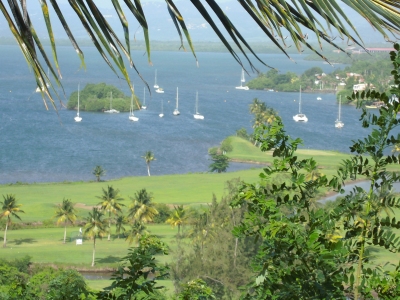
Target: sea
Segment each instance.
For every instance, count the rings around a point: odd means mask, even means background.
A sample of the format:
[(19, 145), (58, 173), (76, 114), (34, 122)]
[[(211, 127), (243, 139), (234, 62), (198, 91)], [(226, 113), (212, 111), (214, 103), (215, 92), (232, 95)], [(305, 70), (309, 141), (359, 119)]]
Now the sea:
[[(345, 125), (342, 129), (335, 128), (334, 124), (338, 114), (338, 105), (334, 94), (302, 93), (302, 111), (310, 120), (306, 123), (295, 123), (292, 116), (298, 113), (299, 93), (275, 92), (255, 90), (239, 90), (234, 87), (240, 85), (241, 67), (229, 53), (197, 52), (198, 66), (192, 53), (181, 51), (171, 52), (155, 51), (151, 53), (151, 63), (148, 62), (146, 53), (141, 51), (131, 52), (135, 66), (149, 85), (151, 94), (133, 68), (128, 70), (136, 92), (141, 100), (145, 92), (147, 110), (136, 111), (139, 122), (131, 122), (128, 118), (129, 113), (110, 114), (81, 111), (82, 123), (74, 122), (75, 111), (65, 109), (60, 103), (66, 103), (71, 93), (89, 83), (104, 83), (114, 85), (129, 95), (128, 85), (121, 75), (113, 73), (93, 47), (82, 48), (85, 55), (86, 68), (81, 67), (80, 61), (72, 47), (57, 47), (61, 70), (63, 89), (57, 88), (61, 99), (56, 101), (56, 110), (47, 102), (48, 110), (40, 94), (35, 92), (36, 84), (32, 73), (17, 46), (3, 44), (0, 48), (0, 184), (19, 183), (80, 181), (95, 180), (92, 171), (98, 164), (106, 170), (105, 181), (128, 176), (147, 176), (147, 168), (143, 156), (146, 151), (152, 151), (156, 159), (150, 166), (151, 175), (180, 174), (207, 172), (211, 162), (207, 152), (210, 147), (217, 146), (226, 138), (242, 127), (252, 133), (251, 121), (253, 117), (249, 112), (249, 106), (255, 97), (277, 110), (283, 120), (287, 133), (293, 138), (301, 138), (304, 142), (302, 148), (340, 151), (348, 153), (352, 140), (365, 137), (368, 133), (367, 129), (362, 128), (359, 119), (361, 112), (351, 105), (342, 105), (341, 117)], [(328, 74), (346, 66), (339, 64), (331, 66), (322, 62), (304, 61), (305, 55), (291, 55), (292, 61), (283, 54), (260, 54), (259, 58), (267, 64), (284, 73), (288, 71), (300, 74), (311, 67), (319, 66)], [(246, 80), (256, 77), (245, 57), (240, 56), (247, 71)], [(204, 120), (194, 120), (196, 92), (198, 92), (199, 112), (204, 115)], [(254, 167), (250, 164), (231, 163), (228, 171), (232, 171)], [(255, 67), (263, 73), (270, 69), (250, 56)], [(155, 70), (157, 70), (157, 83), (165, 90), (164, 94), (154, 93)], [(176, 104), (176, 91), (179, 87), (179, 117), (172, 114)], [(162, 101), (164, 118), (159, 118)], [(321, 101), (316, 100), (318, 96), (322, 97)]]

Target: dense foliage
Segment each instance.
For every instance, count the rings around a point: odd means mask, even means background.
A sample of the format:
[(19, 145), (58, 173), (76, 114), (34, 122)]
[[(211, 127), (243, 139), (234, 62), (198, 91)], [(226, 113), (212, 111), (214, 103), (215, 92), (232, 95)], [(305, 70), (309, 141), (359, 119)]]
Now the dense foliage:
[[(131, 96), (127, 96), (121, 91), (117, 87), (103, 83), (99, 83), (97, 84), (87, 84), (84, 89), (79, 92), (80, 110), (84, 111), (101, 112), (110, 109), (110, 102), (112, 98), (112, 108), (117, 110), (121, 112), (129, 112), (131, 103)], [(78, 101), (78, 91), (76, 91), (71, 94), (67, 104), (67, 109), (77, 109)], [(133, 104), (134, 110), (138, 110), (138, 102), (140, 106), (139, 98), (138, 98), (135, 94)]]
[[(313, 158), (298, 160), (296, 151), (301, 139), (292, 140), (285, 132), (281, 121), (278, 117), (274, 123), (260, 126), (256, 132), (255, 139), (261, 146), (262, 151), (272, 151), (275, 160), (271, 166), (264, 169), (264, 173), (260, 173), (260, 184), (243, 184), (232, 207), (241, 207), (245, 204), (248, 208), (243, 222), (235, 228), (235, 237), (257, 236), (263, 242), (254, 260), (253, 269), (258, 274), (248, 286), (246, 299), (345, 299), (347, 295), (352, 299), (371, 299), (375, 296), (384, 299), (398, 299), (400, 295), (398, 287), (400, 276), (400, 269), (398, 261), (390, 267), (381, 265), (379, 261), (372, 253), (377, 252), (398, 253), (400, 249), (400, 237), (395, 229), (400, 229), (400, 223), (393, 214), (400, 209), (400, 199), (390, 193), (393, 183), (399, 181), (400, 177), (397, 173), (387, 171), (387, 165), (400, 163), (400, 155), (387, 155), (387, 149), (400, 142), (400, 134), (393, 136), (391, 131), (400, 125), (398, 117), (400, 106), (398, 101), (391, 102), (386, 94), (374, 91), (353, 95), (360, 108), (365, 100), (378, 99), (386, 104), (379, 109), (379, 115), (371, 114), (364, 109), (361, 116), (362, 126), (366, 128), (371, 127), (371, 132), (366, 138), (356, 140), (350, 149), (355, 155), (350, 159), (344, 160), (339, 169), (337, 175), (329, 179), (324, 174), (316, 177), (306, 175), (316, 163)], [(366, 190), (356, 186), (351, 193), (340, 199), (329, 212), (315, 205), (315, 194), (320, 187), (329, 187), (338, 192), (342, 192), (343, 181), (363, 176), (370, 180), (370, 188)], [(391, 59), (394, 66), (393, 74), (396, 86), (391, 88), (391, 93), (400, 96), (400, 46), (395, 44), (396, 52), (391, 52)], [(289, 175), (278, 180), (276, 176), (280, 174)]]

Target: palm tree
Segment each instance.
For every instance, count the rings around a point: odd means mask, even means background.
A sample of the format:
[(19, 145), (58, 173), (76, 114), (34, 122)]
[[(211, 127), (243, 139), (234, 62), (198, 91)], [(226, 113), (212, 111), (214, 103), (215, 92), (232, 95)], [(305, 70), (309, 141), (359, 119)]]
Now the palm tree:
[(120, 214), (118, 214), (115, 220), (116, 230), (116, 234), (118, 235), (118, 239), (120, 238), (120, 234), (122, 231), (123, 235), (126, 231), (124, 225), (128, 224), (128, 220), (127, 219), (124, 215)]
[(141, 157), (144, 158), (144, 159), (146, 163), (148, 172), (148, 176), (150, 176), (150, 165), (151, 161), (156, 160), (152, 151), (146, 151), (144, 155), (144, 156)]
[(5, 227), (4, 238), (3, 247), (6, 247), (6, 238), (8, 226), (11, 224), (11, 216), (12, 216), (20, 220), (21, 220), (17, 213), (23, 213), (25, 212), (19, 208), (23, 205), (21, 204), (17, 204), (17, 200), (14, 194), (6, 194), (6, 196), (3, 195), (4, 202), (0, 202), (2, 206), (2, 208), (0, 218), (6, 217), (6, 223)]
[(174, 206), (174, 210), (166, 221), (166, 223), (170, 224), (173, 227), (178, 227), (178, 236), (180, 236), (181, 227), (183, 227), (183, 225), (187, 223), (188, 217), (187, 213), (186, 215), (186, 211), (183, 206), (184, 205), (177, 205), (179, 206)]
[(66, 229), (67, 223), (68, 221), (72, 223), (72, 225), (75, 221), (77, 217), (75, 207), (74, 209), (74, 204), (68, 199), (64, 198), (61, 204), (58, 204), (57, 207), (54, 218), (58, 218), (57, 221), (57, 225), (58, 225), (63, 222), (64, 224), (64, 237), (63, 242), (65, 245), (66, 241)]
[(101, 166), (97, 165), (93, 170), (92, 174), (96, 177), (98, 183), (99, 182), (100, 182), (102, 176), (105, 176), (106, 172)]
[(110, 241), (111, 227), (112, 217), (111, 219), (111, 214), (116, 214), (121, 212), (123, 204), (122, 204), (118, 202), (123, 200), (124, 199), (119, 196), (119, 191), (118, 189), (114, 189), (112, 186), (108, 186), (106, 190), (104, 188), (102, 189), (103, 193), (101, 196), (96, 197), (102, 200), (96, 205), (101, 205), (100, 209), (104, 212), (108, 212), (108, 228), (109, 226), (108, 235), (108, 241)]
[(107, 234), (107, 223), (102, 219), (104, 215), (102, 211), (95, 207), (93, 207), (92, 212), (89, 212), (89, 216), (86, 219), (86, 223), (84, 227), (84, 234), (93, 239), (93, 249), (92, 264), (92, 268), (95, 264), (95, 254), (96, 242), (96, 238), (101, 238)]
[(142, 189), (135, 193), (134, 197), (130, 197), (132, 201), (131, 205), (129, 206), (128, 215), (132, 220), (132, 222), (141, 222), (145, 223), (153, 221), (154, 216), (158, 214), (158, 212), (152, 200), (153, 198), (151, 193), (148, 193), (146, 189)]
[(143, 235), (148, 233), (148, 231), (146, 231), (146, 227), (143, 222), (138, 221), (134, 221), (128, 234), (126, 238), (127, 241), (128, 239), (129, 245), (134, 241), (138, 242)]
[[(284, 53), (289, 56), (285, 49), (290, 47), (288, 40), (292, 40), (294, 46), (300, 51), (307, 48), (318, 54), (326, 60), (324, 56), (308, 42), (308, 35), (317, 37), (321, 50), (323, 45), (322, 40), (336, 48), (345, 51), (334, 41), (337, 35), (344, 40), (360, 45), (361, 38), (349, 18), (343, 18), (346, 14), (342, 8), (344, 4), (358, 14), (367, 19), (372, 28), (376, 29), (386, 40), (390, 40), (390, 33), (396, 34), (400, 30), (398, 2), (390, 0), (367, 0), (363, 1), (353, 0), (346, 1), (340, 6), (333, 1), (301, 1), (301, 6), (297, 2), (261, 0), (239, 1), (243, 8), (242, 14), (252, 18), (260, 29), (265, 33), (267, 38)], [(52, 77), (57, 85), (61, 85), (61, 75), (54, 36), (47, 1), (41, 1), (41, 7), (51, 45), (51, 51), (45, 51), (31, 21), (30, 11), (27, 7), (26, 0), (21, 0), (19, 6), (17, 1), (8, 1), (8, 7), (5, 1), (0, 1), (0, 10), (7, 22), (27, 62), (31, 67), (37, 84), (41, 91), (43, 99), (47, 98), (56, 110), (54, 99), (58, 96), (56, 90), (51, 87), (47, 87), (46, 82), (51, 82), (46, 73), (46, 64), (49, 69)], [(133, 94), (134, 90), (124, 61), (121, 56), (121, 52), (126, 56), (130, 66), (134, 66), (130, 52), (130, 41), (129, 28), (126, 16), (118, 1), (113, 1), (114, 7), (123, 27), (125, 44), (118, 36), (93, 1), (87, 6), (82, 2), (78, 1), (71, 5), (82, 23), (96, 48), (110, 68), (117, 73), (109, 58), (113, 61), (124, 77)], [(237, 62), (243, 66), (243, 62), (233, 46), (237, 46), (239, 50), (250, 64), (250, 68), (255, 68), (247, 53), (249, 51), (264, 64), (251, 48), (228, 15), (215, 1), (207, 2), (210, 7), (204, 5), (199, 1), (193, 1), (194, 6), (214, 31)], [(172, 18), (178, 33), (181, 38), (181, 47), (185, 48), (183, 43), (182, 30), (196, 61), (196, 56), (190, 35), (183, 17), (173, 0), (168, 0), (166, 7)], [(148, 60), (151, 64), (149, 27), (140, 1), (124, 0), (127, 6), (142, 28), (145, 42)], [(84, 55), (72, 33), (57, 1), (51, 0), (50, 3), (84, 66)], [(48, 57), (49, 52), (53, 53), (54, 65)], [(214, 11), (213, 17), (206, 11), (210, 9)], [(320, 22), (319, 18), (325, 19), (326, 23)], [(223, 24), (223, 31), (217, 24)], [(36, 6), (31, 11), (36, 12)], [(287, 33), (290, 38), (286, 41)], [(227, 41), (232, 40), (233, 45)], [(140, 75), (139, 71), (135, 68), (136, 72)]]

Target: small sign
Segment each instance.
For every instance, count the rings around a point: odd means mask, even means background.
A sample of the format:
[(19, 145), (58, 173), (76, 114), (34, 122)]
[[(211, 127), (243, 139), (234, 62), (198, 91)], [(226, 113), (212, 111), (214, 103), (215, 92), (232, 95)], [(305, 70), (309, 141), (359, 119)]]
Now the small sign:
[(82, 245), (82, 239), (76, 239), (76, 245)]

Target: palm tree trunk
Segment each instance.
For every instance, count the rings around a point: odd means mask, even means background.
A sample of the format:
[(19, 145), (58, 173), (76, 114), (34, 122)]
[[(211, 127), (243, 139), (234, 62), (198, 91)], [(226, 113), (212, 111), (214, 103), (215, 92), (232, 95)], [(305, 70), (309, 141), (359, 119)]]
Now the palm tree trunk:
[(64, 236), (64, 240), (63, 242), (65, 245), (66, 241), (66, 225), (67, 225), (65, 221), (65, 225)]
[(3, 246), (5, 249), (6, 245), (6, 237), (8, 225), (9, 220), (7, 219), (5, 230), (4, 235), (4, 239)]
[(108, 235), (108, 241), (110, 241), (111, 229), (111, 213), (109, 213), (109, 221), (108, 228), (109, 230)]
[(95, 247), (96, 243), (95, 245), (96, 237), (94, 237), (93, 250), (92, 263), (92, 267), (96, 266), (95, 265)]
[(235, 238), (235, 242), (234, 257), (234, 266), (236, 269), (236, 264), (237, 252), (238, 242), (238, 238)]
[(150, 169), (149, 164), (147, 164), (148, 176), (152, 176), (150, 174)]
[(180, 236), (180, 232), (181, 226), (182, 225), (178, 224), (178, 236)]

